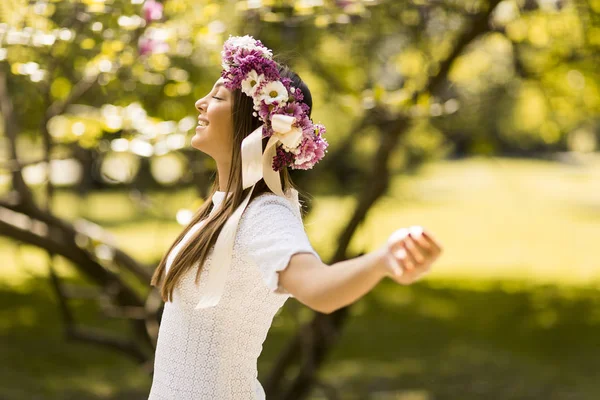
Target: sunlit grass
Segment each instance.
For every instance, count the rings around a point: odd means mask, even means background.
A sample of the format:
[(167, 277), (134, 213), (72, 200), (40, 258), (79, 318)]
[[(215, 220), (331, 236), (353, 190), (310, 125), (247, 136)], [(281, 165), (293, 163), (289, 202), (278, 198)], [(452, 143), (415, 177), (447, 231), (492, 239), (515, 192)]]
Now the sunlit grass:
[[(567, 166), (550, 162), (522, 160), (496, 159), (492, 162), (485, 159), (471, 159), (457, 162), (453, 161), (431, 164), (419, 176), (404, 176), (396, 178), (390, 194), (377, 204), (353, 240), (351, 248), (356, 252), (372, 250), (383, 244), (389, 235), (396, 229), (414, 224), (423, 226), (435, 236), (444, 247), (444, 252), (430, 278), (476, 278), (495, 279), (518, 278), (540, 282), (587, 284), (600, 280), (600, 251), (596, 247), (600, 232), (600, 161), (585, 167)], [(328, 257), (332, 252), (336, 232), (344, 225), (354, 201), (331, 198), (315, 198), (315, 211), (305, 223), (313, 244), (324, 258)]]
[[(430, 164), (419, 175), (396, 177), (389, 195), (377, 204), (350, 247), (356, 252), (371, 250), (382, 244), (394, 229), (420, 223), (437, 237), (446, 250), (427, 280), (411, 287), (399, 287), (387, 279), (352, 308), (348, 325), (321, 373), (325, 381), (339, 389), (343, 399), (479, 399), (483, 397), (509, 399), (599, 399), (600, 389), (595, 378), (600, 358), (600, 306), (596, 289), (600, 276), (599, 252), (595, 246), (600, 233), (600, 162), (578, 167), (543, 161), (471, 159)], [(150, 381), (131, 360), (93, 345), (65, 342), (57, 304), (48, 282), (45, 252), (0, 238), (0, 343), (0, 363), (12, 366), (0, 379), (1, 394), (10, 400), (41, 396), (46, 399), (146, 399)], [(86, 217), (107, 228), (121, 248), (145, 263), (157, 262), (182, 228), (173, 219), (178, 208), (199, 206), (194, 190), (150, 194), (151, 202), (143, 206), (123, 192), (96, 193), (81, 201), (74, 194), (58, 192), (54, 210), (67, 219)], [(347, 219), (355, 201), (351, 198), (318, 196), (314, 201), (315, 209), (305, 222), (312, 244), (326, 261), (333, 251), (335, 238)], [(275, 320), (259, 363), (259, 376), (263, 379), (294, 328), (293, 318), (286, 307)], [(122, 329), (121, 325), (102, 319), (93, 303), (75, 302), (78, 317), (104, 327)], [(59, 275), (79, 280), (72, 266), (57, 258)]]

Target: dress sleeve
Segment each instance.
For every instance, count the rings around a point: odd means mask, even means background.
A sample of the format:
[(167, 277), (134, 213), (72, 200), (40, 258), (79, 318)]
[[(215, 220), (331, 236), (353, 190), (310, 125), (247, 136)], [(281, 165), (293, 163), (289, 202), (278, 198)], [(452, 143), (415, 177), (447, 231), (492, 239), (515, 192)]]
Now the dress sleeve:
[(279, 277), (278, 272), (285, 269), (293, 255), (299, 253), (308, 253), (313, 254), (321, 261), (320, 257), (311, 246), (303, 225), (299, 210), (294, 210), (293, 204), (284, 198), (273, 194), (260, 195), (252, 201), (245, 212), (246, 213), (243, 231), (246, 255), (259, 269), (262, 277), (269, 290), (275, 293), (284, 294), (290, 297), (295, 297), (279, 285)]

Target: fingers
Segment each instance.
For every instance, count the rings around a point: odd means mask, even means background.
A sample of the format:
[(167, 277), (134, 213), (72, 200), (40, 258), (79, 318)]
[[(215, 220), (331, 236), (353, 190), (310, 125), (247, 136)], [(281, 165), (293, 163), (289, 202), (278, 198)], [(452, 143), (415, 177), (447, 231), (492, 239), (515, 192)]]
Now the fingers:
[(410, 235), (404, 242), (404, 246), (407, 252), (407, 254), (411, 262), (416, 266), (417, 266), (425, 262), (426, 258), (423, 255), (418, 247), (418, 245)]
[(407, 270), (412, 270), (419, 267), (422, 263), (426, 261), (426, 257), (422, 255), (420, 250), (417, 247), (413, 240), (407, 237), (395, 246), (391, 247), (391, 252), (394, 258)]
[(433, 249), (433, 253), (437, 255), (441, 254), (442, 248), (430, 233), (423, 231), (422, 235), (426, 240), (429, 246)]
[(411, 250), (407, 247), (406, 240), (402, 243), (402, 250), (404, 250), (405, 256), (403, 260), (402, 259), (402, 263), (408, 271), (410, 271), (416, 268), (417, 264), (413, 255), (411, 252)]
[(409, 234), (402, 243), (402, 247), (406, 252), (406, 258), (405, 262), (407, 269), (413, 269), (432, 262), (436, 258), (439, 253), (439, 247), (437, 247), (421, 235), (416, 237), (411, 234)]
[(428, 273), (433, 262), (437, 259), (441, 252), (442, 248), (432, 235), (419, 226), (412, 226), (409, 228), (403, 228), (396, 231), (389, 237), (387, 244), (387, 253), (390, 260), (388, 267), (392, 272), (388, 275), (397, 282), (401, 284), (410, 284), (416, 281)]
[(427, 257), (434, 254), (436, 250), (432, 244), (424, 237), (424, 232), (423, 232), (419, 235), (415, 236), (411, 234), (409, 236), (415, 243), (423, 254)]
[(391, 252), (395, 258), (409, 269), (413, 268), (424, 261), (424, 257), (420, 249), (418, 249), (417, 244), (407, 236), (400, 241), (390, 245)]
[(419, 226), (414, 226), (409, 229), (403, 228), (398, 230), (391, 235), (388, 241), (389, 254), (393, 260), (391, 268), (396, 276), (402, 276), (403, 280), (409, 279), (415, 280), (417, 276), (420, 276), (426, 272), (441, 252), (441, 247), (431, 234), (427, 232)]

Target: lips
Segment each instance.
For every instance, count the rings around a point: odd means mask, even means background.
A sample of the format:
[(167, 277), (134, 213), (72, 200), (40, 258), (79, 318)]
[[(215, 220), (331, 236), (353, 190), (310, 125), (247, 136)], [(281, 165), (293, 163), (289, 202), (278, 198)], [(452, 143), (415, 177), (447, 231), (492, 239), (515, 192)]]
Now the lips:
[(199, 117), (198, 120), (198, 125), (201, 126), (205, 126), (209, 125), (209, 121), (205, 118)]

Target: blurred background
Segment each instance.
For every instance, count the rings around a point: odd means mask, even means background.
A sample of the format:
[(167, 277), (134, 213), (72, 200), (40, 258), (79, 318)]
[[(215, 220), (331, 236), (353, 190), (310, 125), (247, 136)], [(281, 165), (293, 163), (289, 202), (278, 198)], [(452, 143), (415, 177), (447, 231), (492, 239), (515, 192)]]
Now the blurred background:
[(291, 298), (276, 316), (259, 361), (259, 377), (270, 399), (600, 399), (600, 35), (600, 0), (259, 0), (237, 1), (169, 0), (3, 0), (0, 4), (0, 366), (0, 399), (146, 399), (150, 389), (154, 346), (163, 304), (149, 286), (151, 273), (173, 240), (204, 200), (216, 169), (212, 160), (189, 146), (198, 115), (193, 103), (208, 92), (221, 72), (220, 49), (229, 35), (254, 35), (305, 79), (313, 94), (313, 120), (327, 126), (328, 154), (312, 171), (291, 171), (310, 207), (304, 221), (312, 244), (327, 264), (379, 248), (395, 229), (421, 224), (443, 244), (444, 252), (427, 279), (405, 288), (386, 279), (356, 304), (330, 315), (318, 315)]

